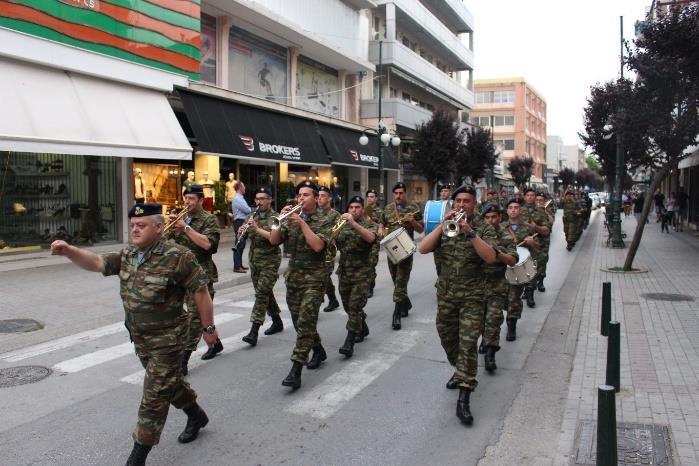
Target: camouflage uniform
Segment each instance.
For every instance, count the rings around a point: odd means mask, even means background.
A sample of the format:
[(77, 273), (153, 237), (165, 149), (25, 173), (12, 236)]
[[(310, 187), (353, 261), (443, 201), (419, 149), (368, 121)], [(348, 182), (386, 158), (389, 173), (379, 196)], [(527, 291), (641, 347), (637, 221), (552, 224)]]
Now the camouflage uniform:
[[(482, 346), (492, 346), (499, 350), (500, 330), (504, 320), (503, 310), (507, 307), (508, 299), (509, 284), (505, 280), (506, 265), (497, 261), (495, 264), (483, 264), (484, 287), (486, 296), (486, 304)], [(511, 255), (518, 261), (516, 246), (513, 237), (504, 231), (500, 226), (493, 228), (496, 234), (496, 250), (498, 253)]]
[(209, 277), (198, 264), (193, 253), (185, 248), (168, 241), (160, 240), (147, 250), (139, 262), (138, 250), (131, 245), (118, 253), (111, 253), (103, 255), (105, 277), (118, 274), (120, 279), (120, 292), (125, 312), (125, 323), (135, 347), (135, 351), (145, 369), (142, 401), (139, 409), (137, 425), (133, 435), (134, 441), (142, 445), (154, 445), (158, 443), (166, 420), (170, 404), (179, 409), (186, 408), (195, 403), (197, 397), (194, 391), (184, 379), (180, 367), (182, 356), (188, 337), (190, 319), (183, 307), (185, 293), (192, 294), (200, 287), (209, 284)]
[[(412, 255), (397, 264), (393, 264), (389, 259), (388, 266), (394, 285), (393, 302), (400, 303), (408, 299), (408, 295), (407, 288), (412, 268), (413, 259)], [(414, 217), (417, 222), (422, 223), (422, 215), (421, 210), (418, 204), (414, 202), (408, 202), (406, 205), (399, 207), (394, 203), (388, 204), (382, 213), (381, 222), (384, 225), (385, 237), (402, 226), (401, 224), (397, 223), (398, 217), (402, 217), (406, 214), (415, 212)], [(405, 228), (412, 239), (414, 232), (413, 228)]]
[[(317, 332), (317, 322), (319, 310), (327, 283), (327, 266), (325, 262), (325, 248), (320, 252), (314, 252), (308, 245), (300, 227), (288, 223), (280, 229), (282, 237), (288, 240), (288, 252), (290, 256), (287, 270), (284, 275), (287, 289), (287, 302), (294, 326), (297, 333), (297, 340), (291, 357), (292, 361), (305, 364), (311, 349), (322, 342)], [(328, 245), (330, 232), (333, 224), (328, 222), (328, 217), (316, 211), (308, 216), (305, 221), (316, 235)]]
[[(536, 239), (540, 247), (538, 251), (532, 254), (537, 263), (537, 276), (526, 284), (526, 288), (531, 289), (535, 289), (539, 279), (545, 275), (546, 264), (548, 261), (548, 247), (550, 243), (550, 236), (545, 236), (538, 234)], [(534, 223), (538, 226), (543, 226), (551, 228), (548, 217), (544, 209), (535, 205), (534, 206), (524, 205), (521, 210), (520, 223)], [(537, 233), (534, 230), (532, 234)]]
[[(521, 285), (509, 285), (508, 300), (508, 305), (507, 320), (517, 320), (521, 318), (523, 306), (521, 297), (525, 284)], [(508, 221), (500, 225), (504, 235), (510, 235), (515, 243), (515, 245), (521, 243), (525, 237), (533, 235), (534, 231), (532, 227), (527, 224), (520, 218), (520, 222), (517, 224), (516, 231)]]
[[(325, 254), (328, 262), (327, 278), (327, 282), (325, 290), (325, 294), (332, 300), (336, 296), (336, 291), (332, 279), (332, 275), (335, 264), (335, 256), (331, 250)], [(333, 208), (329, 208), (326, 210), (318, 209), (318, 213), (326, 218), (326, 222), (328, 222), (331, 228), (339, 221), (341, 214)]]
[[(377, 275), (376, 268), (379, 260), (380, 246), (380, 240), (378, 239), (372, 245), (370, 257), (371, 268), (370, 273), (370, 282), (369, 289), (374, 290)], [(375, 206), (367, 206), (365, 210), (365, 216), (372, 221), (372, 223), (377, 229), (382, 220), (383, 210)]]
[[(336, 243), (340, 252), (340, 259), (337, 274), (339, 278), (339, 291), (343, 306), (348, 316), (346, 327), (348, 331), (357, 334), (361, 334), (363, 330), (363, 323), (366, 318), (364, 311), (367, 302), (370, 283), (368, 279), (373, 268), (371, 257), (376, 241), (369, 243), (363, 240), (358, 232), (350, 226), (345, 226), (337, 236)], [(359, 219), (357, 223), (376, 235), (377, 227), (368, 219), (364, 217)]]
[(547, 264), (549, 260), (549, 254), (551, 239), (551, 234), (553, 230), (553, 225), (555, 221), (555, 211), (553, 210), (549, 211), (542, 208), (547, 216), (547, 223), (550, 233), (548, 237), (542, 237), (538, 236), (541, 249), (540, 259), (537, 262), (537, 274), (540, 280), (546, 277)]
[[(477, 385), (477, 341), (483, 329), (485, 308), (485, 300), (483, 274), (483, 261), (474, 249), (471, 240), (461, 233), (452, 238), (442, 235), (436, 249), (441, 249), (443, 261), (437, 283), (437, 299), (438, 309), (436, 325), (441, 342), (450, 364), (455, 367), (454, 380), (460, 388), (473, 390)], [(497, 239), (494, 229), (476, 217), (470, 224), (482, 239), (495, 246)]]
[(577, 208), (577, 202), (574, 200), (565, 200), (563, 203), (564, 214), (563, 215), (564, 231), (567, 243), (573, 243), (577, 240), (578, 222), (579, 217), (576, 212)]
[[(220, 239), (220, 232), (216, 216), (202, 210), (196, 214), (189, 217), (185, 222), (195, 231), (207, 237), (211, 246), (210, 250), (205, 250), (196, 245), (187, 235), (184, 231), (173, 231), (169, 234), (168, 238), (192, 251), (209, 278), (208, 288), (212, 301), (214, 296), (214, 283), (218, 282), (218, 272), (212, 257), (217, 251)], [(185, 350), (195, 351), (202, 335), (203, 330), (197, 306), (193, 294), (189, 293), (186, 296), (186, 303), (190, 319), (189, 337)]]
[[(272, 317), (280, 315), (280, 309), (274, 295), (273, 289), (278, 278), (278, 271), (281, 261), (281, 251), (278, 245), (273, 245), (265, 238), (257, 233), (251, 228), (247, 233), (249, 244), (249, 260), (252, 281), (255, 291), (255, 303), (252, 310), (250, 321), (254, 323), (263, 324), (266, 314)], [(259, 228), (270, 232), (271, 220), (277, 214), (272, 208), (265, 212), (257, 211), (254, 215), (254, 219)]]

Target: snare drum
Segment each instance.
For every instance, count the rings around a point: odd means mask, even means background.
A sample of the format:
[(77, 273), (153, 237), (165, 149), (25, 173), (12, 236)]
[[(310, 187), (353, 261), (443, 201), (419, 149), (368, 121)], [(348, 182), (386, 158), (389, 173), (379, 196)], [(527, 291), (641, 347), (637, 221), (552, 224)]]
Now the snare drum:
[(379, 244), (385, 248), (387, 256), (392, 263), (396, 264), (409, 257), (417, 250), (417, 247), (405, 229), (401, 227), (388, 235)]
[(519, 257), (518, 263), (513, 267), (508, 266), (506, 270), (505, 277), (507, 282), (513, 285), (522, 285), (532, 280), (537, 275), (537, 265), (536, 260), (533, 259), (528, 249), (523, 247), (517, 247), (517, 253)]
[(441, 201), (431, 200), (426, 202), (423, 218), (424, 220), (424, 231), (425, 235), (430, 233), (443, 221), (447, 211), (449, 210), (450, 201)]

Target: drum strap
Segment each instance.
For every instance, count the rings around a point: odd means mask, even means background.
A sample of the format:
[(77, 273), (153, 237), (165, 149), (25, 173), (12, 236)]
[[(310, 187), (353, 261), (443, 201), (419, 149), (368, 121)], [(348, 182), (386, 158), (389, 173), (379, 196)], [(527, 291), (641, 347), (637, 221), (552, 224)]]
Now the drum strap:
[(515, 242), (516, 243), (517, 243), (517, 239), (516, 235), (513, 231), (509, 225), (507, 230), (510, 234)]

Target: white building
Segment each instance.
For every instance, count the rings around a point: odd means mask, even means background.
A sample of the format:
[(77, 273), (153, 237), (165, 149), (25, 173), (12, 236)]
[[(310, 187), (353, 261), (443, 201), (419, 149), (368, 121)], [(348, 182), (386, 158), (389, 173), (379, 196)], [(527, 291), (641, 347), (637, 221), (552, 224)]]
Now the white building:
[(564, 157), (561, 163), (561, 168), (568, 168), (576, 172), (586, 167), (586, 160), (585, 162), (586, 155), (585, 151), (577, 145), (564, 145), (563, 148)]

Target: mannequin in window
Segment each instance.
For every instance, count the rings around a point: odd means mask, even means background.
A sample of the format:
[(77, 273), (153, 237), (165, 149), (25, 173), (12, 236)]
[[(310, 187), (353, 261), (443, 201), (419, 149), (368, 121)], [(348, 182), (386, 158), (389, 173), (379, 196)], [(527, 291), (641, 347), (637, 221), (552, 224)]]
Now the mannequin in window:
[(196, 183), (203, 187), (204, 195), (203, 206), (204, 210), (209, 212), (213, 212), (213, 208), (215, 201), (215, 193), (213, 188), (214, 184), (213, 180), (209, 179), (209, 175), (208, 172), (203, 172), (203, 179)]
[(145, 199), (145, 184), (143, 180), (142, 173), (142, 168), (136, 168), (133, 170), (134, 180), (134, 203), (143, 203)]
[(225, 185), (225, 200), (228, 205), (230, 211), (230, 206), (235, 195), (235, 191), (234, 187), (235, 181), (235, 175), (232, 171), (228, 176), (228, 180)]
[(187, 179), (182, 183), (182, 193), (183, 197), (184, 195), (185, 190), (189, 189), (190, 186), (195, 183), (195, 175), (194, 171), (190, 171), (189, 170)]

